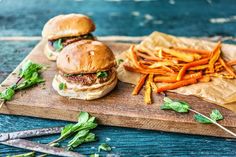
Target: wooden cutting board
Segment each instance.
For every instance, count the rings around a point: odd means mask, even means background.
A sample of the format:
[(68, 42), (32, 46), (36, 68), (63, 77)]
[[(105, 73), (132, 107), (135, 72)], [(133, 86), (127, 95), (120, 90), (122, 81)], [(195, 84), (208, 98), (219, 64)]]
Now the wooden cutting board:
[[(0, 113), (16, 115), (21, 115), (44, 118), (73, 121), (77, 121), (77, 116), (80, 111), (86, 111), (98, 118), (98, 123), (106, 125), (117, 126), (165, 131), (192, 134), (206, 135), (222, 137), (232, 137), (230, 135), (214, 125), (209, 125), (196, 123), (193, 119), (193, 113), (184, 114), (176, 113), (172, 111), (166, 111), (160, 110), (160, 106), (162, 103), (163, 97), (159, 95), (154, 95), (154, 104), (150, 105), (145, 105), (143, 99), (143, 92), (137, 96), (132, 96), (131, 93), (133, 89), (132, 85), (120, 82), (118, 84), (116, 88), (108, 95), (102, 98), (93, 101), (73, 100), (59, 96), (53, 89), (51, 83), (54, 76), (57, 73), (55, 63), (48, 60), (43, 53), (44, 42), (41, 41), (29, 54), (25, 59), (25, 60), (29, 59), (35, 62), (47, 65), (49, 65), (49, 68), (43, 72), (43, 76), (46, 81), (45, 85), (40, 85), (30, 89), (18, 92), (14, 97), (14, 100), (8, 102), (0, 109)], [(236, 133), (236, 114), (231, 111), (216, 105), (204, 101), (199, 98), (192, 96), (185, 96), (169, 92), (167, 93), (170, 98), (176, 98), (190, 103), (192, 107), (203, 114), (209, 115), (212, 109), (219, 109), (222, 113), (225, 119), (219, 122), (221, 124)], [(118, 54), (129, 48), (129, 44), (123, 43), (107, 42), (114, 53)], [(21, 65), (21, 63), (9, 76), (2, 84), (0, 90), (2, 90), (7, 86), (13, 84), (17, 79), (16, 73)]]

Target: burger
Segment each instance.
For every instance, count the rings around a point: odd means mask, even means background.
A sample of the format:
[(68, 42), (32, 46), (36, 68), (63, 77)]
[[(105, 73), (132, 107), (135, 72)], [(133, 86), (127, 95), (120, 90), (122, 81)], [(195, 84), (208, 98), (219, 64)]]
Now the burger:
[(44, 51), (45, 54), (49, 60), (56, 60), (57, 57), (61, 50), (68, 45), (74, 42), (84, 39), (94, 39), (94, 36), (90, 33), (95, 30), (95, 25), (92, 20), (88, 17), (84, 15), (80, 14), (68, 14), (66, 15), (60, 15), (53, 18), (48, 21), (45, 25), (42, 32), (42, 35), (45, 40), (47, 40)]
[(109, 47), (102, 43), (102, 42), (90, 40), (81, 40), (71, 44), (64, 48), (58, 56), (56, 64), (59, 72), (54, 77), (52, 85), (55, 90), (62, 96), (79, 99), (88, 100), (96, 99), (101, 97), (105, 95), (111, 91), (115, 87), (117, 83), (117, 74), (115, 68), (116, 64), (114, 55)]

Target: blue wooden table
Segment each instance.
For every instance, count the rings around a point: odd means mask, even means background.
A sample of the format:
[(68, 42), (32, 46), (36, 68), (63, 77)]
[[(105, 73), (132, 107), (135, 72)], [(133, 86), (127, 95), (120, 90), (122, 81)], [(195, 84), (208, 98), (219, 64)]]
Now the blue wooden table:
[[(155, 1), (147, 0), (105, 0), (44, 0), (0, 0), (0, 37), (17, 36), (40, 36), (41, 30), (45, 22), (50, 18), (58, 14), (75, 12), (86, 14), (92, 17), (97, 25), (97, 29), (94, 35), (123, 35), (136, 36), (147, 35), (155, 30), (182, 36), (231, 36), (236, 37), (236, 0), (159, 0)], [(84, 154), (91, 154), (96, 152), (96, 149), (100, 143), (105, 142), (112, 146), (113, 149), (111, 153), (102, 153), (103, 156), (125, 156), (123, 157), (140, 156), (153, 157), (162, 156), (236, 156), (236, 145), (235, 141), (228, 139), (210, 137), (187, 135), (154, 131), (103, 126), (100, 126), (94, 131), (98, 137), (98, 141), (80, 146), (77, 150)], [(2, 40), (0, 43), (0, 56), (1, 60), (0, 65), (0, 81), (3, 81), (7, 76), (31, 50), (36, 45), (38, 41), (16, 41)], [(69, 122), (19, 116), (14, 116), (0, 115), (0, 132), (5, 132), (45, 127), (60, 126), (67, 124)], [(0, 145), (0, 156), (13, 155), (29, 151), (16, 148)], [(31, 140), (46, 143), (56, 138), (56, 136), (29, 139)]]

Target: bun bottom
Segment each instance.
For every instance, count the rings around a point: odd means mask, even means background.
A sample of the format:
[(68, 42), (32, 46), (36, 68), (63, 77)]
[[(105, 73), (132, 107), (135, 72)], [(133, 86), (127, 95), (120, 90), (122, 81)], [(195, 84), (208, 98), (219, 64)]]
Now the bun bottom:
[(56, 61), (57, 58), (60, 52), (57, 52), (50, 49), (48, 43), (45, 44), (44, 53), (48, 59), (52, 61)]
[[(118, 81), (116, 74), (115, 72), (114, 77), (113, 77), (108, 81), (104, 83), (100, 84), (96, 84), (91, 86), (84, 86), (82, 87), (78, 85), (66, 82), (60, 75), (56, 75), (53, 80), (52, 84), (53, 88), (57, 91), (59, 95), (75, 99), (87, 100), (91, 100), (100, 98), (104, 96), (110, 92), (114, 89)], [(64, 90), (60, 90), (59, 87), (60, 83), (65, 83), (70, 87), (65, 88)]]

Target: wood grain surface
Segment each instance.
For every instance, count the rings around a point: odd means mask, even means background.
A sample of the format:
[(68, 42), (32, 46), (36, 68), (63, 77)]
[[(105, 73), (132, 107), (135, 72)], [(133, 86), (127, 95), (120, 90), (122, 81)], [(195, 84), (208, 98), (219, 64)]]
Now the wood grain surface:
[[(43, 72), (43, 76), (46, 80), (46, 84), (35, 87), (28, 90), (19, 92), (15, 95), (14, 100), (7, 102), (3, 107), (0, 112), (6, 114), (23, 115), (37, 117), (72, 121), (76, 121), (76, 118), (79, 111), (86, 111), (99, 118), (99, 124), (137, 128), (174, 132), (225, 137), (230, 137), (230, 135), (213, 125), (205, 125), (194, 122), (193, 118), (193, 114), (180, 114), (169, 111), (163, 111), (159, 109), (162, 102), (163, 97), (159, 95), (154, 95), (154, 105), (145, 105), (143, 102), (143, 95), (141, 94), (137, 96), (131, 96), (132, 85), (120, 82), (118, 84), (114, 91), (103, 98), (91, 101), (76, 100), (72, 100), (59, 96), (53, 89), (51, 85), (52, 80), (56, 72), (56, 67), (54, 62), (48, 61), (42, 52), (44, 44), (44, 42), (40, 42), (26, 58), (42, 64), (49, 65), (49, 68)], [(189, 102), (193, 108), (205, 114), (209, 114), (212, 109), (216, 108), (220, 110), (225, 118), (224, 120), (220, 122), (223, 125), (235, 132), (236, 130), (236, 114), (224, 108), (206, 102), (194, 96), (185, 96), (172, 93), (168, 93), (169, 97), (183, 100)], [(116, 54), (120, 53), (128, 48), (130, 44), (109, 42), (107, 43)], [(15, 74), (18, 70), (19, 66), (18, 67), (2, 84), (2, 89), (7, 86), (15, 82), (17, 78), (16, 78)]]

